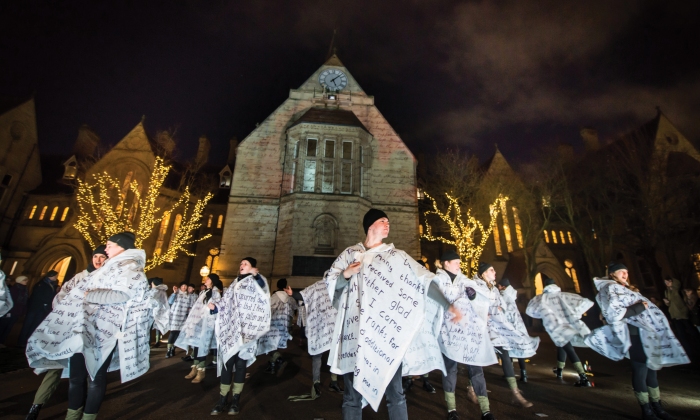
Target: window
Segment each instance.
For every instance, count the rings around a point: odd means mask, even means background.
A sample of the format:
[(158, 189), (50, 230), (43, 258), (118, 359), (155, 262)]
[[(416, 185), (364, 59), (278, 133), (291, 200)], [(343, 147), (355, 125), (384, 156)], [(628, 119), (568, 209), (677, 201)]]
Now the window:
[(333, 140), (326, 140), (325, 143), (325, 158), (331, 158), (331, 159), (335, 157), (335, 141)]
[(352, 159), (352, 155), (353, 141), (343, 141), (342, 146), (342, 158), (343, 160), (341, 168), (341, 184), (340, 193), (352, 193), (352, 179), (353, 175), (352, 166), (353, 166)]
[(213, 219), (213, 214), (209, 214), (207, 224), (207, 228), (211, 228)]
[(316, 157), (317, 147), (317, 140), (315, 139), (308, 139), (307, 142), (307, 152), (306, 156), (309, 157)]
[(535, 286), (536, 295), (542, 294), (543, 292), (543, 288), (542, 277), (540, 273), (537, 273), (534, 280)]
[(57, 207), (59, 206), (55, 206), (53, 209), (49, 219), (50, 221), (54, 221), (59, 208)]
[(75, 160), (71, 161), (65, 165), (63, 178), (69, 180), (75, 179), (77, 176), (77, 165), (75, 161), (73, 161)]
[(15, 271), (18, 264), (18, 261), (14, 261), (11, 269), (9, 275), (13, 275)]
[(424, 231), (423, 225), (421, 224), (419, 224), (419, 235), (422, 236)]
[(221, 174), (220, 183), (220, 188), (226, 188), (231, 186), (231, 173), (227, 171), (226, 171)]
[(550, 242), (548, 231), (545, 230), (543, 231), (545, 242), (548, 243)]
[(516, 207), (512, 207), (513, 215), (515, 224), (516, 232), (516, 236), (518, 243), (519, 248), (523, 248), (523, 238), (519, 217), (518, 210)]
[(554, 244), (558, 244), (557, 234), (556, 231), (551, 231), (552, 240)]
[(322, 193), (333, 193), (334, 191), (333, 185), (334, 175), (334, 161), (324, 161), (323, 166)]
[(39, 217), (39, 220), (43, 220), (46, 213), (48, 207), (47, 206), (43, 206), (42, 210)]
[(154, 251), (154, 255), (160, 255), (162, 252), (162, 247), (164, 242), (164, 238), (169, 224), (170, 216), (170, 212), (165, 212), (162, 220), (160, 226), (156, 243)]
[(542, 196), (542, 206), (546, 208), (547, 208), (551, 206), (551, 196)]
[(569, 230), (567, 233), (570, 245), (571, 244), (575, 243), (574, 242), (572, 234)]
[[(179, 231), (182, 219), (182, 215), (179, 214), (175, 216), (175, 219), (170, 239), (169, 247), (172, 246), (173, 242), (174, 242), (178, 232)], [(168, 262), (173, 262), (173, 259), (168, 259)]]
[(31, 210), (29, 214), (28, 219), (32, 219), (37, 209), (37, 205), (34, 205)]
[(496, 220), (493, 230), (493, 235), (495, 247), (496, 254), (497, 256), (501, 256), (503, 254), (500, 239), (500, 234), (498, 226), (498, 220)]
[(343, 141), (342, 158), (343, 159), (352, 159), (352, 147), (353, 143), (350, 141)]
[(573, 261), (569, 259), (568, 259), (564, 262), (565, 266), (565, 270), (566, 272), (572, 280), (574, 284), (575, 291), (580, 294), (580, 288), (576, 270), (574, 267)]
[(559, 231), (560, 235), (561, 241), (562, 244), (566, 244), (566, 238), (563, 231)]
[(221, 229), (223, 224), (223, 215), (219, 215), (217, 221), (217, 229)]
[(306, 160), (304, 163), (304, 171), (303, 186), (302, 190), (305, 192), (314, 192), (315, 188), (316, 160)]
[(61, 222), (65, 221), (69, 211), (69, 207), (65, 207), (61, 216), (60, 220)]
[(501, 210), (503, 225), (504, 236), (505, 238), (508, 252), (513, 252), (513, 249), (509, 224), (506, 205), (505, 201), (501, 201)]

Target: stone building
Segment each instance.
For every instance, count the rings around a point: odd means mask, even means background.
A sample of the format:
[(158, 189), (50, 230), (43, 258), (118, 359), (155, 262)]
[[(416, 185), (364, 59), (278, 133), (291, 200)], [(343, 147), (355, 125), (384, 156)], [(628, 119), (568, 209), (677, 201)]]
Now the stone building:
[(343, 249), (364, 239), (362, 217), (368, 209), (374, 207), (385, 211), (391, 220), (392, 228), (388, 240), (415, 257), (420, 255), (416, 185), (416, 159), (374, 104), (374, 98), (366, 93), (335, 54), (297, 89), (290, 90), (289, 97), (240, 143), (230, 191), (222, 244), (219, 273), (227, 282), (236, 276), (241, 259), (247, 256), (256, 257), (260, 272), (272, 280), (285, 276), (293, 287), (301, 287), (319, 279)]

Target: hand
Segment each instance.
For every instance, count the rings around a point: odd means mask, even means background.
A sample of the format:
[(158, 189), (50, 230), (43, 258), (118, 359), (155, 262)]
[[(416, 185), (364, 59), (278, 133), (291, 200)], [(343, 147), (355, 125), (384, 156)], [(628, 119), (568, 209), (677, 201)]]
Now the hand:
[(178, 289), (178, 288), (177, 286), (173, 286), (173, 292), (176, 293)]
[(292, 296), (293, 292), (291, 286), (287, 286), (284, 290), (289, 296)]
[(448, 307), (448, 312), (452, 313), (453, 315), (451, 322), (457, 323), (461, 320), (463, 316), (460, 310), (453, 305), (450, 305), (449, 309)]
[(668, 299), (664, 298), (663, 300), (666, 305), (669, 306), (670, 306), (670, 301)]
[(358, 274), (360, 271), (361, 267), (361, 263), (359, 262), (355, 262), (351, 264), (343, 271), (343, 278), (348, 279), (354, 275)]
[(649, 306), (648, 302), (644, 301), (642, 301), (643, 304), (646, 309), (650, 308), (649, 307)]
[(212, 303), (210, 303), (207, 305), (210, 310), (215, 310), (216, 308), (216, 306)]
[(251, 274), (254, 276), (258, 275), (259, 274), (259, 270), (255, 267), (254, 266), (251, 270)]

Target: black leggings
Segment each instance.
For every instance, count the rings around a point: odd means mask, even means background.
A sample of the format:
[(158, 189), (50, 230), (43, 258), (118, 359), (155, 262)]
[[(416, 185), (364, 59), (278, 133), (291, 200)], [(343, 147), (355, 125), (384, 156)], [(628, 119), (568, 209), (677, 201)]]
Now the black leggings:
[(642, 345), (640, 335), (630, 335), (631, 345), (629, 352), (630, 359), (632, 366), (632, 381), (634, 392), (648, 392), (648, 387), (657, 388), (659, 387), (657, 375), (656, 371), (648, 368), (646, 364), (647, 358)]
[[(90, 379), (85, 363), (85, 359), (82, 353), (77, 353), (72, 356), (70, 360), (69, 399), (68, 408), (74, 410), (84, 407), (83, 414), (97, 414), (104, 398), (106, 392), (107, 370), (110, 364), (114, 351), (114, 349), (97, 372), (94, 380)], [(87, 398), (85, 401), (85, 386), (87, 380)]]
[(561, 347), (557, 347), (557, 361), (562, 363), (566, 362), (567, 356), (573, 364), (574, 363), (581, 362), (571, 343), (569, 341), (565, 346)]
[[(245, 377), (246, 367), (247, 361), (240, 358), (238, 352), (228, 360), (225, 364), (224, 369), (222, 369), (220, 383), (223, 385), (229, 385), (233, 382), (238, 383), (244, 383)], [(232, 371), (235, 365), (235, 372)]]
[[(208, 355), (216, 356), (217, 354), (217, 349), (210, 349), (208, 353), (203, 356), (194, 357), (194, 361), (195, 360), (199, 362), (205, 361)], [(199, 347), (194, 347), (192, 355), (197, 355), (199, 351)]]
[(170, 331), (170, 334), (168, 340), (168, 344), (174, 344), (179, 336), (180, 332), (179, 330), (175, 331)]
[[(495, 347), (501, 354), (498, 356), (501, 358), (503, 371), (506, 378), (511, 377), (515, 377), (512, 361), (507, 350), (506, 350), (501, 347)], [(524, 361), (521, 365), (521, 369), (523, 369)]]

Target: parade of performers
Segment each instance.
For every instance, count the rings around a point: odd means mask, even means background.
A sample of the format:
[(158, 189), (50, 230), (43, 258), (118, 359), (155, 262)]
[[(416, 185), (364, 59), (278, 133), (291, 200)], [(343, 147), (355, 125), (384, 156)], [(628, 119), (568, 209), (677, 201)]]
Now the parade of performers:
[[(435, 418), (465, 419), (465, 410), (458, 410), (456, 395), (459, 375), (466, 385), (466, 399), (480, 408), (481, 419), (495, 419), (488, 393), (484, 368), (499, 365), (512, 398), (510, 404), (522, 408), (534, 407), (518, 388), (538, 380), (528, 376), (527, 361), (536, 355), (541, 339), (530, 335), (518, 306), (518, 292), (505, 277), (498, 281), (493, 263), (480, 261), (472, 279), (463, 274), (463, 261), (454, 249), (443, 251), (435, 273), (403, 251), (384, 241), (390, 234), (390, 217), (379, 209), (369, 209), (361, 220), (364, 240), (343, 250), (322, 277), (307, 287), (295, 292), (284, 277), (278, 280), (272, 294), (267, 280), (259, 271), (255, 257), (242, 258), (237, 275), (228, 286), (214, 272), (203, 277), (202, 288), (184, 283), (172, 287), (170, 298), (162, 277), (147, 278), (144, 270), (146, 259), (143, 249), (136, 249), (133, 232), (116, 233), (94, 250), (88, 267), (65, 282), (53, 299), (52, 306), (27, 338), (26, 357), (35, 374), (44, 376), (25, 419), (39, 419), (42, 408), (60, 384), (61, 378), (68, 378), (67, 419), (96, 419), (105, 398), (108, 372), (117, 371), (123, 384), (149, 373), (152, 329), (159, 347), (161, 337), (169, 333), (166, 358), (174, 357), (176, 347), (184, 350), (192, 363), (185, 379), (195, 384), (205, 381), (207, 368), (214, 368), (219, 383), (217, 402), (206, 415), (237, 415), (244, 412), (247, 370), (260, 355), (267, 355), (265, 372), (280, 376), (288, 360), (279, 353), (291, 342), (295, 316), (304, 330), (306, 353), (311, 360), (311, 388), (308, 393), (287, 397), (288, 402), (314, 401), (321, 397), (323, 360), (330, 371), (329, 391), (343, 394), (340, 415), (344, 420), (361, 420), (364, 409), (377, 411), (384, 397), (389, 420), (408, 420), (407, 396), (415, 377), (423, 379), (422, 391), (411, 391), (408, 399), (418, 401), (433, 393), (443, 392), (445, 408), (435, 411)], [(662, 311), (630, 284), (628, 270), (622, 263), (610, 263), (607, 277), (592, 279), (598, 291), (596, 299), (604, 325), (592, 330), (581, 319), (597, 304), (577, 294), (562, 291), (553, 279), (544, 276), (542, 293), (531, 298), (524, 313), (540, 322), (556, 349), (554, 375), (564, 386), (563, 373), (568, 359), (578, 375), (574, 388), (589, 388), (593, 386), (574, 347), (588, 348), (613, 361), (629, 358), (632, 389), (642, 411), (642, 419), (674, 419), (663, 404), (657, 372), (664, 367), (691, 363)], [(0, 317), (10, 312), (14, 303), (0, 271)], [(429, 381), (430, 372), (442, 375), (442, 390), (436, 390)], [(47, 273), (41, 287), (51, 287), (53, 273)], [(520, 375), (517, 381), (513, 358), (518, 360)]]

